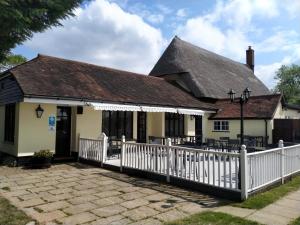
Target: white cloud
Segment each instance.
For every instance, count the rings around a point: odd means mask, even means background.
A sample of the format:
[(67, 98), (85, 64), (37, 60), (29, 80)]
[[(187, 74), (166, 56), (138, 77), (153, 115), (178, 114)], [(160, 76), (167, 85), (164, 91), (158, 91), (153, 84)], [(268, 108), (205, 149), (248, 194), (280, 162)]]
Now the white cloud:
[(276, 71), (281, 67), (282, 63), (283, 62), (277, 62), (267, 65), (259, 65), (255, 67), (256, 75), (270, 88), (271, 88), (275, 87), (276, 83), (276, 81), (274, 78)]
[(176, 14), (177, 16), (178, 17), (183, 18), (187, 16), (187, 14), (186, 9), (182, 8), (182, 9), (177, 10)]
[(294, 49), (294, 45), (298, 43), (299, 35), (296, 31), (290, 30), (281, 30), (270, 36), (268, 37), (262, 41), (256, 44), (256, 50), (259, 52), (268, 52), (285, 51), (289, 51)]
[(164, 21), (164, 16), (161, 14), (152, 14), (150, 15), (146, 18), (149, 22), (150, 22), (154, 24), (161, 23)]
[(290, 17), (296, 17), (298, 16), (299, 18), (300, 6), (300, 1), (296, 0), (297, 1), (293, 0), (286, 0), (284, 1), (283, 2), (283, 6), (287, 11)]
[(93, 63), (106, 66), (124, 69), (131, 71), (147, 73), (152, 67), (160, 55), (164, 42), (161, 32), (148, 24), (139, 16), (125, 12), (117, 4), (103, 0), (97, 0), (92, 2), (84, 9), (79, 8), (75, 11), (76, 17), (71, 18), (62, 22), (63, 26), (50, 29), (43, 33), (34, 34), (36, 35), (24, 45), (38, 52), (51, 55)]
[[(193, 18), (189, 18), (184, 24), (177, 26), (176, 33), (185, 40), (204, 48), (241, 62), (245, 63), (245, 50), (248, 45), (252, 45), (258, 54), (274, 52), (284, 52), (290, 56), (268, 65), (257, 65), (255, 68), (256, 73), (268, 87), (273, 87), (275, 84), (274, 76), (276, 70), (283, 64), (289, 64), (295, 62), (299, 62), (300, 58), (299, 35), (296, 31), (290, 30), (286, 28), (276, 29), (270, 34), (263, 34), (263, 30), (256, 27), (255, 24), (261, 21), (267, 21), (272, 18), (277, 17), (282, 13), (281, 9), (284, 3), (278, 0), (270, 0), (266, 1), (256, 0), (234, 0), (226, 1), (218, 0), (213, 10)], [(257, 37), (254, 42), (250, 37)], [(294, 7), (298, 7), (297, 3)]]

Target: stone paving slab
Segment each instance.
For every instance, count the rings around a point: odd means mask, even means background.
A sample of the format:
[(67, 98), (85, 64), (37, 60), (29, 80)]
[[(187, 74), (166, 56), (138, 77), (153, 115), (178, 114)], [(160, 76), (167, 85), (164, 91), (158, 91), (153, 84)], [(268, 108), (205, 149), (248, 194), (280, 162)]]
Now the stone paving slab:
[(169, 221), (187, 216), (192, 213), (201, 212), (206, 209), (212, 209), (222, 202), (216, 198), (157, 182), (129, 176), (125, 174), (120, 173), (76, 163), (66, 164), (55, 165), (48, 169), (42, 170), (26, 170), (19, 168), (0, 167), (0, 194), (6, 198), (13, 204), (43, 225), (66, 224), (66, 225), (79, 224), (94, 225), (109, 224), (114, 225), (135, 224), (133, 225), (144, 224), (155, 225), (161, 224), (165, 221)]

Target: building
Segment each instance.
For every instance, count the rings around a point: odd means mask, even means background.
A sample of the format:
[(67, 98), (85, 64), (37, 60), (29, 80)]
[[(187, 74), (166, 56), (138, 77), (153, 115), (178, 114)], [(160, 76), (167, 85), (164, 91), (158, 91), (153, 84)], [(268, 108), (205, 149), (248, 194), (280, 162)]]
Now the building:
[[(171, 136), (195, 135), (190, 115), (196, 116), (216, 111), (215, 105), (200, 101), (184, 91), (163, 79), (106, 68), (84, 63), (61, 59), (47, 56), (40, 55), (34, 59), (7, 71), (1, 75), (0, 84), (1, 89), (0, 94), (0, 117), (1, 121), (0, 126), (1, 151), (17, 157), (30, 156), (36, 151), (43, 149), (49, 149), (55, 151), (56, 155), (65, 156), (78, 152), (78, 137), (97, 139), (103, 131), (112, 139), (120, 139), (123, 134), (129, 139), (133, 139), (139, 142), (147, 142), (149, 136), (164, 137), (166, 131)], [(169, 118), (165, 124), (165, 117)]]
[(224, 137), (237, 138), (239, 131), (239, 109), (237, 104), (232, 104), (226, 99), (228, 90), (234, 86), (238, 92), (249, 86), (256, 96), (252, 97), (245, 109), (245, 134), (264, 137), (268, 143), (272, 143), (273, 119), (290, 117), (299, 118), (299, 111), (297, 107), (285, 104), (280, 94), (272, 95), (260, 80), (253, 74), (254, 64), (254, 52), (250, 48), (247, 52), (248, 65), (241, 64), (192, 45), (175, 37), (151, 72), (151, 76), (143, 75), (49, 56), (41, 55), (25, 63), (6, 71), (0, 75), (0, 151), (16, 157), (27, 157), (42, 149), (49, 149), (55, 152), (56, 156), (66, 157), (77, 154), (79, 137), (97, 139), (103, 131), (106, 134), (113, 145), (113, 141), (119, 141), (123, 134), (129, 140), (140, 142), (154, 142), (159, 143), (167, 137), (193, 137), (200, 138), (199, 142), (204, 142), (208, 138), (217, 138)]

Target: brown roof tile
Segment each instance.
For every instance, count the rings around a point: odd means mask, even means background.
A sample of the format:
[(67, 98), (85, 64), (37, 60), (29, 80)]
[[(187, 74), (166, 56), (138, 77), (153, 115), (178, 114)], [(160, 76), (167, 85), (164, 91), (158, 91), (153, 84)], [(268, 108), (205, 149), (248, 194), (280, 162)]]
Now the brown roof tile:
[[(279, 102), (280, 102), (282, 97), (281, 94), (276, 94), (272, 95), (256, 96), (250, 97), (248, 102), (244, 106), (244, 118), (249, 119), (269, 119), (273, 118), (274, 114)], [(221, 99), (216, 102), (215, 105), (219, 109), (218, 113), (210, 117), (210, 119), (240, 119), (240, 104), (237, 102), (231, 103), (229, 99)]]
[(116, 103), (129, 103), (153, 105), (171, 106), (204, 109), (216, 109), (213, 105), (208, 103), (202, 102), (193, 97), (179, 88), (169, 83), (165, 79), (103, 67), (85, 63), (53, 57), (42, 55), (39, 56), (28, 62), (11, 69), (10, 71), (16, 79), (25, 95), (34, 96), (56, 97), (61, 98), (81, 99), (93, 101)]

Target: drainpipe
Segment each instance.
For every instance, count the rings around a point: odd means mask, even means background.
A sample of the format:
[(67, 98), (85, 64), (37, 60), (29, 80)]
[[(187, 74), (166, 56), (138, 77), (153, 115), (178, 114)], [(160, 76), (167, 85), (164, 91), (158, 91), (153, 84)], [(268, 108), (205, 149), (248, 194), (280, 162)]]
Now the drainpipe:
[(268, 138), (268, 124), (266, 119), (264, 120), (265, 122), (265, 147), (267, 147), (268, 141), (267, 136)]

